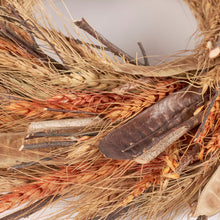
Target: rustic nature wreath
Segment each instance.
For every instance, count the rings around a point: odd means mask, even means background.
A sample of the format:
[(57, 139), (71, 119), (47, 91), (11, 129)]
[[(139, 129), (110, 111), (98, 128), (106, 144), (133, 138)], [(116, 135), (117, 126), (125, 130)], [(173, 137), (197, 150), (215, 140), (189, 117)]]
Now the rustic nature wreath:
[[(24, 204), (18, 211), (14, 211), (1, 219), (18, 219), (29, 215), (61, 199), (73, 198), (64, 209), (50, 217), (57, 219), (71, 219), (72, 214), (77, 213), (76, 219), (124, 219), (129, 216), (133, 219), (170, 219), (190, 209), (193, 216), (211, 216), (220, 211), (219, 194), (219, 174), (220, 120), (220, 100), (219, 89), (220, 69), (219, 65), (220, 53), (219, 35), (220, 31), (220, 0), (185, 0), (197, 20), (201, 35), (201, 43), (188, 55), (178, 57), (171, 61), (154, 66), (147, 65), (147, 58), (144, 66), (111, 43), (89, 25), (85, 19), (75, 22), (77, 37), (64, 34), (56, 30), (48, 18), (40, 1), (26, 1), (6, 0), (1, 2), (0, 13), (0, 92), (1, 96), (0, 115), (1, 142), (0, 147), (0, 183), (0, 212), (10, 210)], [(78, 34), (81, 29), (99, 41), (98, 45), (93, 44), (83, 33)], [(112, 56), (105, 54), (109, 50)], [(117, 60), (118, 55), (122, 61)]]

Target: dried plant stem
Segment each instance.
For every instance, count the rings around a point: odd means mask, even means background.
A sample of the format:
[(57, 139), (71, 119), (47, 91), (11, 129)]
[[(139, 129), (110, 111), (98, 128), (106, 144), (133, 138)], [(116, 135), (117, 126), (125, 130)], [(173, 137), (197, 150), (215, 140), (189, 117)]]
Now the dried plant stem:
[(84, 136), (94, 136), (98, 135), (99, 132), (97, 131), (80, 132), (69, 132), (63, 133), (63, 131), (60, 131), (60, 130), (56, 132), (57, 131), (53, 132), (49, 131), (51, 130), (46, 130), (43, 132), (38, 132), (29, 134), (25, 137), (25, 141), (26, 140), (42, 137), (60, 137), (58, 136), (67, 137), (72, 136), (76, 137), (81, 136), (79, 137)]
[(55, 47), (53, 43), (51, 43), (40, 29), (32, 22), (33, 27), (32, 28), (36, 29), (36, 30), (44, 39), (50, 46), (53, 50), (55, 53), (59, 58), (62, 62), (66, 70), (70, 71), (70, 69), (63, 58), (60, 54)]
[(106, 39), (106, 38), (92, 28), (84, 18), (83, 17), (80, 21), (76, 21), (74, 22), (76, 26), (77, 26), (88, 33), (103, 44), (104, 45), (113, 53), (118, 56), (122, 56), (123, 57), (131, 63), (133, 64), (137, 64), (136, 63), (135, 59), (119, 48)]
[(41, 162), (46, 161), (52, 160), (50, 159), (52, 158), (47, 158), (49, 157), (41, 159), (40, 160), (40, 162), (37, 162), (33, 161), (29, 162), (25, 162), (11, 167), (7, 170), (19, 169), (28, 168), (26, 167), (34, 166), (40, 164), (40, 163)]
[(110, 164), (100, 161), (92, 166), (88, 163), (81, 163), (75, 164), (71, 166), (65, 166), (58, 169), (58, 170), (39, 177), (36, 177), (36, 181), (30, 183), (17, 188), (12, 189), (12, 193), (1, 195), (0, 198), (0, 213), (11, 208), (22, 204), (28, 201), (33, 201), (39, 198), (45, 197), (53, 195), (58, 195), (64, 192), (64, 190), (72, 186), (79, 184), (89, 184), (103, 180), (114, 172), (118, 165)]
[(220, 93), (220, 87), (219, 87), (216, 92), (213, 98), (212, 99), (212, 100), (208, 107), (206, 111), (201, 125), (200, 124), (200, 128), (198, 130), (194, 140), (195, 140), (196, 143), (198, 136), (199, 138), (200, 133), (203, 132), (203, 131), (205, 127), (205, 125), (209, 116), (210, 112), (216, 101)]
[(59, 147), (68, 147), (73, 145), (78, 142), (76, 141), (56, 141), (51, 142), (47, 142), (34, 144), (25, 144), (20, 147), (19, 151), (27, 150), (31, 150), (44, 148)]
[[(38, 118), (51, 119), (49, 118), (57, 119), (73, 117), (79, 117), (86, 116), (86, 112), (91, 112), (91, 114), (99, 114), (107, 119), (115, 120), (119, 119), (126, 118), (141, 111), (145, 108), (148, 107), (169, 94), (182, 88), (183, 84), (178, 83), (174, 80), (168, 79), (164, 81), (159, 80), (148, 86), (154, 89), (150, 89), (143, 90), (143, 88), (140, 88), (137, 94), (132, 94), (128, 93), (124, 95), (114, 93), (104, 92), (106, 93), (92, 92), (76, 92), (73, 94), (66, 94), (58, 95), (44, 101), (37, 101), (33, 100), (32, 102), (26, 101), (11, 101), (11, 103), (4, 108), (10, 111), (12, 116), (18, 115), (23, 116), (27, 118)], [(120, 93), (124, 93), (126, 88), (119, 89)], [(135, 88), (137, 86), (132, 84), (131, 87)], [(52, 109), (57, 111), (47, 111)]]
[[(93, 219), (97, 217), (105, 219), (125, 218), (129, 213), (136, 219), (143, 217), (149, 219), (168, 219), (181, 206), (194, 203), (198, 192), (208, 182), (209, 175), (202, 176), (208, 163), (212, 169), (219, 161), (220, 147), (220, 113), (219, 90), (212, 101), (209, 100), (214, 96), (210, 89), (219, 86), (219, 42), (215, 45), (219, 37), (219, 20), (220, 2), (215, 0), (185, 0), (190, 6), (197, 19), (201, 34), (202, 44), (192, 51), (175, 59), (152, 66), (133, 65), (139, 62), (110, 42), (93, 28), (83, 19), (74, 24), (99, 41), (100, 46), (68, 37), (58, 31), (40, 6), (30, 11), (23, 6), (28, 0), (0, 1), (0, 5), (3, 1), (5, 6), (0, 7), (0, 43), (1, 83), (0, 90), (2, 101), (0, 108), (0, 130), (8, 133), (1, 134), (1, 181), (0, 212), (27, 203), (26, 208), (4, 218), (15, 219), (27, 216), (60, 197), (66, 198), (67, 196), (81, 198), (71, 202), (54, 218), (78, 212), (77, 219)], [(130, 141), (120, 153), (125, 154), (132, 148), (131, 156), (136, 154), (137, 144), (149, 134), (149, 144), (144, 145), (160, 149), (150, 162), (141, 165), (132, 160), (115, 160), (106, 158), (98, 149), (98, 142), (108, 132), (118, 132), (117, 128), (147, 109), (156, 115), (148, 114), (134, 129), (141, 132), (134, 141)], [(185, 92), (173, 99), (171, 94), (185, 87), (188, 83), (197, 88), (191, 95)], [(190, 99), (199, 94), (198, 101), (183, 102), (180, 109), (176, 108), (184, 94), (188, 94)], [(118, 140), (110, 139), (109, 149), (113, 149), (113, 143), (117, 147), (123, 143), (121, 135)], [(149, 62), (142, 44), (138, 43), (143, 56), (145, 65)], [(24, 131), (31, 122), (25, 141), (25, 133), (15, 135), (12, 131)], [(158, 103), (168, 99), (173, 101), (165, 102), (168, 108), (158, 108)], [(73, 144), (77, 141), (75, 147), (51, 148), (47, 147)], [(129, 140), (132, 135), (129, 130), (125, 129), (125, 140)], [(60, 62), (47, 55), (46, 49), (53, 53)], [(25, 149), (31, 148), (32, 150), (16, 151), (22, 144)], [(40, 9), (43, 15), (35, 16), (35, 9)], [(193, 142), (199, 123), (201, 125), (196, 137), (198, 142)], [(125, 63), (117, 61), (113, 54), (121, 57)], [(46, 50), (40, 48), (37, 39), (45, 46)], [(112, 51), (113, 60), (104, 51)], [(4, 188), (12, 178), (14, 183)], [(204, 109), (210, 103), (205, 116)], [(202, 114), (206, 122), (201, 124)], [(40, 147), (46, 147), (46, 149), (33, 150)], [(202, 91), (208, 91), (202, 95)], [(174, 141), (173, 145), (167, 146)], [(42, 22), (46, 27), (42, 27)]]
[(142, 43), (140, 42), (138, 42), (138, 45), (143, 55), (144, 62), (144, 66), (149, 66), (149, 63), (146, 52), (144, 48)]

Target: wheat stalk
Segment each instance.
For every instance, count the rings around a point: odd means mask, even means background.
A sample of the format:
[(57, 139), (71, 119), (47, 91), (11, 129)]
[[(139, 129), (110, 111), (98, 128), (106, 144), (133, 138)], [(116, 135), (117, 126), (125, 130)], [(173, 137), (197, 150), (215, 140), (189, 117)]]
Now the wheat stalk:
[[(140, 165), (133, 161), (113, 160), (104, 157), (98, 149), (98, 143), (103, 136), (111, 130), (119, 126), (146, 108), (188, 84), (202, 88), (204, 95), (209, 89), (213, 91), (219, 87), (219, 56), (210, 59), (210, 53), (218, 47), (217, 43), (219, 36), (219, 15), (220, 5), (219, 1), (185, 0), (195, 15), (203, 38), (200, 45), (190, 54), (156, 66), (142, 66), (128, 63), (126, 56), (121, 63), (115, 56), (109, 57), (104, 49), (111, 49), (105, 39), (97, 46), (90, 41), (86, 42), (79, 31), (75, 38), (69, 34), (65, 35), (59, 31), (46, 15), (43, 5), (38, 1), (35, 5), (35, 10), (30, 2), (27, 8), (23, 7), (24, 1), (4, 1), (0, 11), (0, 64), (1, 82), (0, 89), (2, 101), (1, 105), (0, 130), (9, 134), (0, 134), (5, 141), (1, 156), (9, 159), (5, 166), (1, 166), (2, 183), (11, 183), (6, 187), (2, 185), (0, 191), (12, 192), (0, 195), (0, 209), (3, 211), (27, 202), (34, 205), (37, 200), (60, 197), (64, 198), (74, 196), (75, 201), (68, 204), (61, 213), (55, 214), (57, 218), (78, 212), (77, 219), (110, 218), (116, 214), (121, 218), (127, 217), (124, 211), (130, 209), (130, 215), (137, 219), (142, 216), (152, 219), (172, 219), (171, 213), (177, 213), (178, 209), (187, 207), (187, 204), (195, 204), (200, 189), (206, 184), (216, 164), (219, 160), (219, 96), (215, 102), (209, 114), (203, 129), (195, 141), (196, 129), (190, 131), (169, 147), (156, 158), (145, 165)], [(20, 155), (11, 147), (13, 136), (7, 132), (25, 131), (30, 123), (48, 119), (56, 119), (76, 117), (81, 118), (91, 116), (91, 114), (99, 115), (104, 123), (94, 126), (96, 133), (94, 137), (83, 136), (83, 132), (91, 131), (86, 127), (81, 130), (81, 136), (77, 137), (77, 143), (67, 148), (63, 147), (56, 149), (22, 151)], [(114, 46), (114, 53), (123, 57), (123, 52)], [(41, 140), (46, 140), (46, 137), (37, 137), (36, 144)], [(23, 139), (19, 137), (15, 141), (21, 145)], [(39, 18), (35, 16), (35, 11), (39, 11)], [(196, 109), (195, 115), (204, 109)], [(50, 57), (48, 52), (52, 53), (55, 58)], [(17, 160), (16, 164), (13, 159)]]
[(28, 122), (35, 119), (57, 119), (75, 117), (85, 117), (93, 113), (104, 115), (106, 119), (115, 120), (121, 120), (129, 117), (148, 107), (168, 95), (180, 89), (183, 85), (169, 78), (168, 80), (155, 82), (155, 85), (151, 85), (149, 89), (143, 91), (142, 87), (136, 94), (129, 93), (124, 95), (120, 95), (115, 93), (102, 92), (104, 93), (96, 92), (75, 92), (71, 94), (63, 94), (52, 97), (44, 101), (30, 100), (32, 101), (20, 100), (11, 100), (9, 104), (3, 105), (2, 106), (3, 115), (6, 110), (8, 115), (4, 115), (2, 119), (2, 129), (7, 126), (7, 122), (12, 122), (12, 117), (15, 124), (16, 120), (20, 121), (24, 124), (25, 120)]

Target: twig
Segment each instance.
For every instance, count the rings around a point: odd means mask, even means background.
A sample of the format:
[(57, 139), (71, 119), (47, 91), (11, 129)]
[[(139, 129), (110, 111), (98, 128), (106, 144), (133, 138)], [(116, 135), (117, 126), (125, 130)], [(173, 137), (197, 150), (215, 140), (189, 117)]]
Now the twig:
[(202, 131), (203, 131), (207, 120), (210, 112), (216, 100), (220, 93), (220, 87), (219, 87), (216, 92), (215, 95), (212, 100), (208, 107), (208, 109), (207, 109), (202, 122), (198, 130), (196, 135), (195, 136), (194, 141), (196, 142), (197, 139)]
[(44, 131), (46, 132), (38, 132), (30, 134), (25, 137), (25, 140), (28, 140), (41, 137), (58, 137), (63, 136), (61, 137), (77, 136), (95, 136), (99, 133), (96, 131), (84, 132), (80, 132), (76, 133), (76, 132), (63, 133), (59, 133)]
[(28, 150), (39, 149), (43, 148), (60, 147), (68, 147), (78, 142), (76, 141), (55, 141), (51, 142), (47, 142), (34, 144), (27, 144), (21, 145), (21, 148), (20, 146), (19, 151)]
[(140, 42), (137, 43), (142, 53), (144, 61), (144, 66), (149, 66), (150, 65), (148, 59), (147, 55), (142, 43)]
[(0, 220), (17, 220), (23, 218), (25, 218), (36, 212), (40, 210), (47, 205), (53, 202), (54, 202), (60, 198), (60, 195), (55, 195), (57, 196), (52, 195), (51, 196), (41, 199), (40, 200), (25, 208), (8, 215), (2, 218), (0, 218)]
[(96, 39), (98, 40), (110, 50), (113, 54), (124, 57), (127, 60), (131, 63), (133, 64), (137, 64), (136, 63), (135, 59), (122, 50), (112, 43), (99, 33), (90, 26), (87, 21), (83, 18), (79, 21), (75, 21), (74, 24), (80, 28), (88, 33)]
[(48, 161), (52, 159), (48, 157), (45, 158), (41, 159), (40, 158), (39, 162), (32, 161), (30, 162), (26, 162), (13, 166), (8, 169), (9, 170), (17, 169), (21, 169), (32, 166), (40, 164), (41, 161)]

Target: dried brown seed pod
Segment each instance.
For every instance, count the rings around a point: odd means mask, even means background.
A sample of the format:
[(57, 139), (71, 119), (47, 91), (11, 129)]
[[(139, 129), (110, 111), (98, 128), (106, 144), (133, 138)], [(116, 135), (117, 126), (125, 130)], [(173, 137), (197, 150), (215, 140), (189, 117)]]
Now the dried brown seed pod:
[(112, 131), (103, 138), (98, 147), (105, 156), (114, 159), (134, 159), (140, 163), (146, 163), (155, 158), (171, 144), (178, 139), (185, 133), (197, 125), (201, 122), (201, 113), (195, 116), (193, 116), (194, 111), (203, 104), (203, 98), (199, 90), (195, 89), (188, 90), (184, 89), (172, 94), (148, 108), (130, 121)]

